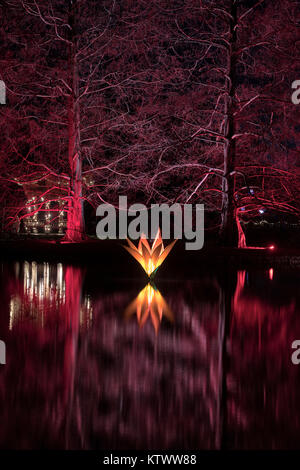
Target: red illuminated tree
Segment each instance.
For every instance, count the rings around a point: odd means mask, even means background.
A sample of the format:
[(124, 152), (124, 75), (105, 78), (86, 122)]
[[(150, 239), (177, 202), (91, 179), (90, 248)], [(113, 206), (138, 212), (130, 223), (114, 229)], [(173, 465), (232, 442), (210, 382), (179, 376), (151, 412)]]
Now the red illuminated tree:
[[(296, 159), (296, 142), (297, 110), (290, 102), (290, 84), (295, 73), (299, 56), (295, 42), (297, 13), (299, 6), (293, 1), (281, 2), (275, 6), (273, 2), (243, 2), (225, 1), (203, 9), (203, 15), (205, 10), (205, 25), (197, 36), (197, 40), (206, 42), (206, 52), (210, 58), (208, 78), (203, 76), (200, 86), (207, 87), (207, 81), (214, 97), (210, 113), (210, 121), (199, 129), (198, 135), (214, 137), (216, 144), (213, 150), (216, 157), (221, 150), (224, 156), (219, 168), (209, 168), (203, 173), (196, 189), (199, 196), (199, 188), (203, 186), (203, 193), (220, 195), (216, 202), (217, 208), (221, 202), (221, 235), (225, 243), (232, 243), (236, 219), (238, 229), (242, 228), (238, 219), (242, 209), (254, 216), (263, 207), (299, 214), (299, 169), (299, 164)], [(209, 179), (221, 168), (222, 192)], [(223, 83), (215, 93), (214, 91), (217, 81), (218, 75)], [(221, 125), (218, 130), (214, 126), (218, 121), (213, 115), (220, 116)], [(243, 232), (239, 229), (239, 244), (243, 247)], [(221, 57), (214, 52), (209, 52), (214, 48), (220, 49), (222, 53)], [(221, 161), (213, 157), (212, 162)]]
[[(132, 67), (122, 68), (125, 61), (122, 54), (127, 50), (127, 35), (130, 42), (129, 26), (122, 35), (122, 25), (119, 20), (122, 16), (122, 7), (108, 0), (100, 8), (97, 2), (92, 0), (87, 4), (79, 0), (57, 1), (47, 4), (41, 1), (17, 0), (5, 3), (2, 35), (8, 47), (3, 59), (3, 78), (7, 86), (10, 106), (1, 114), (5, 125), (2, 153), (5, 169), (2, 179), (4, 183), (32, 184), (53, 178), (56, 182), (35, 200), (35, 211), (44, 211), (46, 202), (65, 199), (68, 219), (66, 237), (68, 241), (80, 241), (84, 236), (84, 225), (83, 202), (99, 202), (99, 188), (105, 185), (105, 171), (115, 173), (114, 160), (119, 158), (117, 151), (123, 144), (124, 136), (120, 135), (118, 144), (112, 153), (105, 141), (111, 127), (124, 126), (124, 116), (129, 112), (113, 110), (108, 98), (114, 89), (122, 93), (122, 83), (130, 79), (126, 74), (134, 74)], [(33, 210), (23, 214), (24, 205), (19, 203), (14, 215), (31, 216)], [(58, 179), (63, 179), (64, 183), (58, 189)], [(110, 63), (120, 64), (111, 70)], [(110, 152), (108, 158), (104, 154)], [(58, 190), (63, 194), (57, 195)]]
[[(192, 1), (178, 2), (172, 7), (165, 6), (164, 12), (172, 19), (162, 29), (160, 20), (156, 17), (153, 27), (157, 37), (162, 37), (161, 44), (168, 44), (169, 50), (161, 49), (160, 81), (169, 89), (159, 116), (166, 108), (169, 116), (166, 120), (164, 136), (156, 145), (153, 174), (148, 183), (153, 198), (172, 202), (204, 202), (207, 212), (212, 211), (220, 214), (220, 233), (223, 243), (245, 245), (245, 239), (240, 219), (242, 212), (252, 218), (257, 216), (260, 211), (271, 210), (299, 215), (299, 163), (296, 150), (297, 110), (291, 101), (291, 87), (299, 61), (299, 47), (296, 41), (299, 5), (291, 0), (277, 3), (266, 1), (244, 1), (225, 0), (203, 2), (199, 5)], [(163, 76), (163, 67), (170, 73)]]

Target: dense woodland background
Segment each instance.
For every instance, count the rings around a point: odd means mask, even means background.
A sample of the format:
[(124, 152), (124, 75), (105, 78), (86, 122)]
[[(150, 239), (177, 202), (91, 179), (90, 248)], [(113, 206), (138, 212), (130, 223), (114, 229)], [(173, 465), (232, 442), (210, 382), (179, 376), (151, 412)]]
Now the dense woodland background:
[(68, 220), (66, 239), (79, 241), (85, 237), (86, 227), (94, 217), (94, 208), (103, 201), (117, 205), (119, 195), (127, 195), (130, 203), (205, 203), (207, 227), (219, 231), (223, 243), (236, 244), (239, 231), (239, 246), (244, 245), (240, 221), (259, 219), (261, 210), (266, 218), (276, 216), (278, 220), (286, 219), (296, 223), (299, 219), (299, 184), (300, 170), (299, 147), (299, 108), (291, 102), (292, 82), (299, 78), (300, 43), (299, 39), (300, 5), (297, 0), (205, 0), (105, 1), (87, 0), (0, 0), (0, 77), (7, 85), (7, 105), (0, 108), (1, 143), (0, 150), (1, 204), (6, 207), (4, 215), (8, 228), (16, 218), (31, 216), (24, 194), (24, 184), (54, 180), (37, 202), (34, 210), (44, 211), (46, 202), (64, 199)]

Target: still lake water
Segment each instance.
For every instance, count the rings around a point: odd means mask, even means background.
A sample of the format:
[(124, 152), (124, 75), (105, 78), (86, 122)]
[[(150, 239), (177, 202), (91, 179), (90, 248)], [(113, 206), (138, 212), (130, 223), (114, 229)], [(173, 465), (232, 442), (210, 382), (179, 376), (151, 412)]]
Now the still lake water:
[(39, 448), (64, 449), (200, 449), (299, 448), (300, 418), (300, 367), (291, 363), (291, 343), (300, 337), (300, 272), (274, 269), (225, 273), (214, 272), (199, 274), (198, 279), (177, 281), (159, 278), (156, 286), (144, 285), (141, 279), (99, 280), (96, 269), (68, 265), (20, 261), (0, 264), (0, 293), (1, 297), (0, 338), (6, 342), (6, 365), (0, 365), (0, 448), (34, 449)]

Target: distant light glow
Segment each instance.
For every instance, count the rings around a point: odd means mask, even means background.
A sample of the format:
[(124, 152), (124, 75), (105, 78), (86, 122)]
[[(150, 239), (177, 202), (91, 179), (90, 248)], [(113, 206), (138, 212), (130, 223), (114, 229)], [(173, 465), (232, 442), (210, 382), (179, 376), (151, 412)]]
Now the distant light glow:
[(259, 209), (259, 213), (262, 214), (264, 214), (265, 210), (263, 209)]
[(274, 247), (276, 246), (273, 245), (269, 246), (270, 251), (271, 250), (274, 250), (276, 248)]
[(269, 270), (269, 279), (272, 280), (273, 280), (274, 274), (274, 270), (275, 269), (271, 268)]

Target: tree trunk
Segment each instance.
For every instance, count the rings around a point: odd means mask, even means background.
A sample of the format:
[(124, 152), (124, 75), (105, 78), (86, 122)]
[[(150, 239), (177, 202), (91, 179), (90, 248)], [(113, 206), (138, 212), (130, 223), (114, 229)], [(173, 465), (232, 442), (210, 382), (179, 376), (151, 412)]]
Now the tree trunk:
[(71, 242), (75, 242), (82, 241), (85, 237), (84, 217), (83, 210), (82, 187), (82, 164), (80, 142), (80, 118), (79, 95), (79, 80), (78, 67), (76, 55), (77, 45), (75, 22), (76, 18), (76, 0), (70, 2), (70, 7), (69, 24), (71, 28), (70, 35), (69, 66), (71, 81), (71, 85), (72, 92), (68, 101), (68, 156), (70, 171), (70, 183), (68, 199), (67, 227), (65, 239)]
[(222, 244), (226, 246), (237, 246), (237, 229), (235, 215), (234, 188), (234, 176), (236, 153), (236, 146), (234, 138), (235, 129), (234, 114), (234, 102), (236, 83), (235, 77), (236, 65), (236, 43), (237, 7), (236, 2), (232, 0), (231, 9), (231, 14), (232, 18), (230, 24), (230, 44), (228, 53), (227, 74), (227, 91), (225, 99), (224, 134), (225, 138), (224, 155), (224, 165), (222, 185), (222, 200), (221, 219), (220, 236)]
[(247, 247), (245, 234), (240, 221), (239, 216), (239, 212), (237, 208), (235, 212), (235, 217), (238, 234), (238, 248), (245, 248)]

